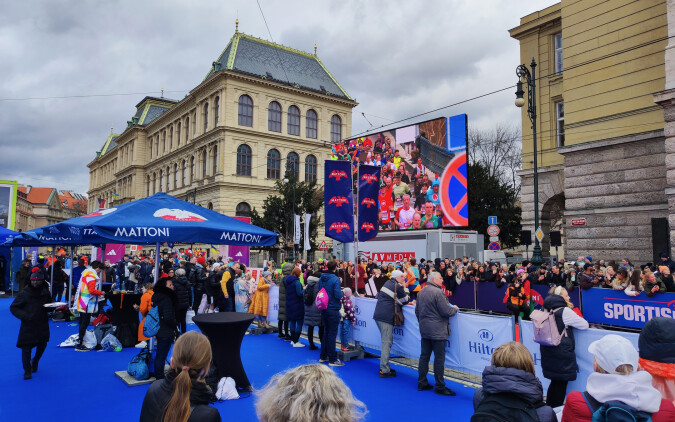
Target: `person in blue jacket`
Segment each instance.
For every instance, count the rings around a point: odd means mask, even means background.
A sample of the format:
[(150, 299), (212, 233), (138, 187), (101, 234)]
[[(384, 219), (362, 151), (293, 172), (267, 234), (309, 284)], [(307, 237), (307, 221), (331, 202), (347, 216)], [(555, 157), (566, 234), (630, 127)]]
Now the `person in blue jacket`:
[(317, 286), (317, 293), (323, 288), (327, 293), (329, 299), (327, 309), (321, 310), (321, 316), (324, 327), (324, 334), (321, 343), (320, 363), (328, 362), (330, 366), (344, 366), (344, 363), (337, 359), (336, 341), (340, 319), (339, 311), (341, 307), (341, 299), (343, 295), (341, 288), (340, 280), (335, 273), (338, 263), (334, 260), (330, 260), (327, 265), (327, 272), (322, 273)]

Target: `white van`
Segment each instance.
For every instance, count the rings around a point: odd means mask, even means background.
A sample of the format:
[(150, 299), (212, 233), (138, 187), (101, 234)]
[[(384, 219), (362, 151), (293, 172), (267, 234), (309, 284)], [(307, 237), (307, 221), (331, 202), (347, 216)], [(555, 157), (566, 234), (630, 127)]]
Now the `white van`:
[(490, 250), (484, 250), (483, 261), (498, 262), (503, 265), (507, 263), (507, 259), (505, 254), (504, 252), (500, 250), (496, 251)]

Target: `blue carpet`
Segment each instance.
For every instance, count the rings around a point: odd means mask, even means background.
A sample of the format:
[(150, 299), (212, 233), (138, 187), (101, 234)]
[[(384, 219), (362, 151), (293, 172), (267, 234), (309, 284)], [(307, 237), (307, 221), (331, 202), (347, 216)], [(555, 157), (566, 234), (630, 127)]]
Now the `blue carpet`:
[[(15, 346), (20, 322), (8, 312), (12, 299), (0, 299), (0, 324), (3, 328), (0, 338), (0, 361), (4, 365), (0, 375), (0, 421), (20, 420), (29, 421), (49, 420), (61, 415), (69, 420), (77, 413), (97, 422), (138, 420), (143, 398), (148, 386), (128, 387), (114, 375), (115, 371), (126, 369), (127, 364), (134, 355), (138, 353), (138, 349), (125, 349), (121, 352), (95, 352), (79, 353), (70, 348), (58, 348), (58, 344), (77, 331), (77, 327), (66, 323), (50, 323), (51, 339), (39, 367), (39, 372), (30, 380), (23, 380), (20, 352)], [(407, 421), (436, 419), (441, 415), (448, 415), (452, 421), (468, 421), (472, 413), (471, 403), (474, 389), (456, 383), (446, 382), (449, 387), (458, 393), (456, 397), (441, 397), (430, 391), (417, 392), (417, 372), (410, 368), (395, 366), (399, 375), (395, 378), (383, 379), (378, 378), (379, 361), (375, 358), (350, 361), (336, 371), (352, 390), (355, 396), (366, 404), (369, 411), (367, 421)], [(245, 337), (242, 346), (242, 359), (249, 378), (255, 388), (263, 387), (274, 374), (292, 367), (318, 361), (318, 351), (309, 351), (306, 347), (298, 350), (271, 334)], [(247, 398), (215, 404), (224, 421), (256, 421), (253, 395)]]

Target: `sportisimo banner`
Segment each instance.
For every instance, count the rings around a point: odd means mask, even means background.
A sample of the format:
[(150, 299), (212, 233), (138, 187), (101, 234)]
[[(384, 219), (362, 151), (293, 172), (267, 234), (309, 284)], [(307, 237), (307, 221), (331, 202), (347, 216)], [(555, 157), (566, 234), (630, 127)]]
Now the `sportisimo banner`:
[(343, 161), (325, 160), (325, 183), (324, 192), (325, 214), (325, 236), (344, 243), (349, 243), (354, 241), (354, 226), (352, 185), (351, 170), (351, 164), (347, 161)]
[(636, 296), (628, 296), (622, 291), (599, 288), (592, 288), (582, 291), (584, 317), (590, 322), (636, 328), (642, 328), (647, 321), (654, 317), (660, 317), (675, 318), (675, 293), (657, 293), (651, 298), (642, 293)]
[(379, 181), (381, 169), (379, 166), (363, 165), (359, 165), (358, 218), (358, 237), (359, 241), (366, 241), (376, 236), (378, 232), (378, 207)]

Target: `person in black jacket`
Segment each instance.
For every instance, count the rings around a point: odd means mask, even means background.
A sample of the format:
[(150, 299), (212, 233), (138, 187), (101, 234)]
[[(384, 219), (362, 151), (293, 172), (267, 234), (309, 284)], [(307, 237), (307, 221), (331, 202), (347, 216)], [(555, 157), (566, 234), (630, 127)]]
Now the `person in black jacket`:
[(147, 392), (143, 401), (140, 417), (140, 422), (180, 421), (197, 422), (220, 422), (221, 418), (218, 410), (208, 405), (215, 400), (213, 391), (204, 381), (204, 376), (208, 374), (212, 357), (211, 348), (208, 338), (202, 334), (195, 331), (191, 331), (181, 336), (176, 342), (171, 360), (171, 370), (167, 372), (166, 377), (152, 383)]
[(164, 365), (177, 331), (176, 311), (178, 303), (178, 299), (172, 283), (167, 274), (162, 273), (154, 288), (154, 293), (152, 297), (152, 306), (158, 308), (158, 311), (160, 323), (159, 330), (156, 335), (157, 341), (156, 355), (154, 362), (154, 374), (157, 379), (163, 379), (165, 375), (164, 372)]
[[(180, 333), (183, 334), (186, 332), (186, 316), (188, 308), (191, 306), (192, 301), (189, 283), (185, 275), (185, 269), (180, 268), (175, 271), (176, 276), (173, 280), (174, 290), (177, 296), (177, 314), (176, 318), (180, 329)], [(171, 275), (170, 271), (169, 275)]]
[(63, 270), (61, 261), (57, 260), (53, 264), (54, 266), (53, 271), (52, 294), (52, 301), (62, 301), (63, 297), (65, 286), (68, 280), (68, 276)]
[[(43, 306), (52, 301), (48, 286), (41, 271), (37, 270), (31, 274), (30, 284), (23, 290), (19, 294), (10, 306), (10, 310), (14, 316), (21, 320), (21, 324), (17, 343), (17, 347), (22, 349), (22, 360), (24, 371), (24, 379), (32, 379), (32, 373), (37, 372), (39, 360), (45, 350), (50, 337), (47, 309)], [(31, 362), (32, 348), (36, 348), (36, 352)]]

